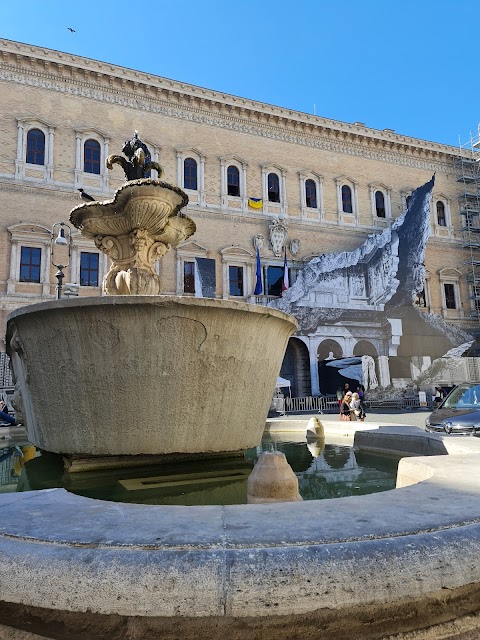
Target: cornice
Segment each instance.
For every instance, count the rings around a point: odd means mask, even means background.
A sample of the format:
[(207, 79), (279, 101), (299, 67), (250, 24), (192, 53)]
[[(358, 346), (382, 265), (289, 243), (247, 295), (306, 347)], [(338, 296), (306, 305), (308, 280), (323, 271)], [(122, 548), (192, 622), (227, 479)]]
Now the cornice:
[[(35, 196), (41, 195), (39, 196), (53, 197), (56, 199), (66, 200), (79, 204), (81, 200), (78, 192), (73, 191), (61, 190), (57, 184), (48, 185), (40, 184), (29, 184), (25, 182), (17, 183), (11, 180), (0, 178), (0, 191), (20, 192), (29, 193), (35, 190)], [(107, 199), (110, 196), (106, 195)]]
[(430, 170), (450, 171), (449, 162), (461, 152), (457, 148), (400, 135), (389, 130), (383, 131), (368, 128), (362, 124), (349, 124), (258, 102), (94, 60), (30, 45), (0, 39), (1, 79), (44, 88), (197, 122), (294, 143), (378, 159)]

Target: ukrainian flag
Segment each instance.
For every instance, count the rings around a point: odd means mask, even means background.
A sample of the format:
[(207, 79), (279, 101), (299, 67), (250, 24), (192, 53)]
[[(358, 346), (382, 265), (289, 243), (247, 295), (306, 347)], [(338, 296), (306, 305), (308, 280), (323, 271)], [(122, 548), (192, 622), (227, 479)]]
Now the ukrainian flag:
[(263, 208), (263, 201), (262, 199), (254, 198), (249, 198), (248, 202), (248, 206), (254, 209), (259, 209)]

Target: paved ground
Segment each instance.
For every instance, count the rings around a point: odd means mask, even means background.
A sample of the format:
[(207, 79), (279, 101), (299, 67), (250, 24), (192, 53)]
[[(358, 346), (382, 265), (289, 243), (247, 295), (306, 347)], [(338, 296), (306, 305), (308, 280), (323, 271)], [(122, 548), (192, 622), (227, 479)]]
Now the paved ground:
[[(391, 410), (372, 410), (368, 411), (367, 416), (362, 425), (368, 425), (369, 420), (376, 423), (417, 426), (423, 429), (425, 425), (425, 420), (431, 413), (429, 410), (421, 409), (406, 411), (393, 409)], [(321, 416), (317, 413), (288, 413), (287, 418), (309, 418), (313, 416)], [(334, 420), (338, 417), (338, 413), (325, 412), (323, 415), (325, 420)]]

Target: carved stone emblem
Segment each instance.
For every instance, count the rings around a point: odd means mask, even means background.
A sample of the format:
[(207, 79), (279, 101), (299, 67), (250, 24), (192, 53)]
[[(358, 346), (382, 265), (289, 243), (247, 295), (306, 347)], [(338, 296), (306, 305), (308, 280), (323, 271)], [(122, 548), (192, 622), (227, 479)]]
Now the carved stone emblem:
[(273, 252), (276, 257), (280, 257), (282, 255), (286, 242), (288, 235), (288, 228), (286, 223), (278, 220), (273, 220), (269, 227), (269, 237)]
[(295, 257), (298, 253), (300, 248), (301, 242), (299, 239), (292, 239), (290, 242), (289, 246), (290, 252)]
[(255, 249), (259, 251), (261, 251), (264, 245), (264, 240), (265, 240), (263, 235), (257, 235), (254, 237), (253, 244)]

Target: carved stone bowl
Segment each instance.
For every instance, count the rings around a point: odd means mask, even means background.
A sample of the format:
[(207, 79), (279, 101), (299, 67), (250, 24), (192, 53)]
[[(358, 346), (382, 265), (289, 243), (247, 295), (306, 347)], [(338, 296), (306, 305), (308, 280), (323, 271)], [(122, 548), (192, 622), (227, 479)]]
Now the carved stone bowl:
[[(70, 218), (71, 223), (87, 237), (104, 236), (119, 236), (128, 234), (135, 229), (144, 229), (154, 236), (166, 233), (173, 242), (175, 235), (174, 231), (179, 225), (189, 229), (188, 237), (195, 231), (195, 225), (191, 219), (186, 217), (177, 217), (177, 213), (188, 204), (188, 196), (179, 188), (158, 180), (148, 179), (140, 179), (128, 182), (117, 190), (113, 199), (101, 202), (94, 202), (84, 203), (74, 208), (71, 213)], [(172, 218), (174, 222), (172, 229), (165, 228), (171, 226)], [(168, 238), (161, 239), (165, 242), (169, 242)]]

